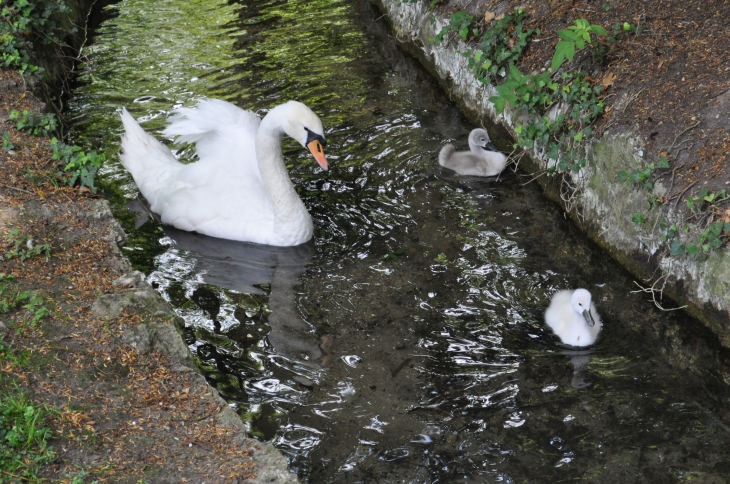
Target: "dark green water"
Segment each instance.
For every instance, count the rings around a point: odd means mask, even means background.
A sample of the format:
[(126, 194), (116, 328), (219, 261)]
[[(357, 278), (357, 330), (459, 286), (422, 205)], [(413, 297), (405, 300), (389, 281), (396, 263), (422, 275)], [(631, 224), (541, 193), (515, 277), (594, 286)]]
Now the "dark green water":
[[(131, 0), (107, 7), (72, 99), (69, 113), (76, 125), (77, 141), (105, 151), (110, 161), (103, 174), (130, 238), (125, 252), (188, 323), (187, 339), (207, 377), (250, 424), (251, 433), (274, 441), (303, 480), (314, 483), (558, 482), (584, 479), (590, 482), (726, 482), (729, 471), (728, 355), (699, 324), (680, 313), (660, 313), (635, 290), (634, 280), (579, 234), (527, 178), (509, 171), (498, 179), (458, 178), (437, 167), (436, 154), (447, 139), (463, 149), (471, 127), (418, 64), (398, 49), (379, 13), (364, 1), (280, 1), (256, 2)], [(292, 97), (307, 103), (323, 119), (332, 171), (323, 175), (294, 141), (284, 142), (294, 181), (315, 222), (315, 242), (297, 249), (276, 249), (226, 242), (168, 230), (124, 207), (138, 194), (132, 180), (116, 162), (121, 127), (116, 111), (125, 105), (149, 132), (159, 132), (169, 111), (207, 96), (223, 98), (260, 113)], [(542, 324), (542, 315), (555, 289), (588, 287), (604, 320), (604, 332), (591, 354), (565, 354)]]

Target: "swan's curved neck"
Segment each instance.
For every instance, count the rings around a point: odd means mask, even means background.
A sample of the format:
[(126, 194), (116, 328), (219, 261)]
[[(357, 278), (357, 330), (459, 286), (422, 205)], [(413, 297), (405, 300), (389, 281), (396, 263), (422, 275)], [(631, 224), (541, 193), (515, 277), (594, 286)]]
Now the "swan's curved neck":
[[(299, 226), (298, 230), (306, 230), (307, 223), (311, 227), (311, 218), (295, 189), (285, 165), (282, 153), (281, 138), (284, 133), (279, 116), (273, 115), (273, 110), (261, 121), (256, 138), (256, 154), (262, 181), (273, 205), (275, 221), (275, 230), (278, 231), (282, 226), (286, 227)], [(289, 234), (280, 234), (285, 237)]]

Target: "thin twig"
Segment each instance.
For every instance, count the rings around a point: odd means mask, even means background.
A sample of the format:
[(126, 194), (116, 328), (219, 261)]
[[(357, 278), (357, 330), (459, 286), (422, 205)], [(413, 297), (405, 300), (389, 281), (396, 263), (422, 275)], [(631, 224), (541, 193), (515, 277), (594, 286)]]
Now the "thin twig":
[[(675, 201), (674, 200), (673, 210), (676, 209), (676, 206), (679, 201), (685, 192), (688, 190), (698, 182), (696, 181), (689, 185), (684, 189), (677, 195)], [(675, 198), (675, 197), (671, 197), (674, 198)]]
[(523, 184), (523, 185), (527, 185), (541, 176), (547, 173), (547, 170), (543, 170), (542, 172), (535, 176), (531, 179)]
[(32, 195), (35, 195), (32, 192), (22, 189), (11, 186), (6, 185), (2, 185), (3, 188), (14, 190)]
[(677, 135), (673, 141), (672, 145), (670, 145), (670, 147), (667, 151), (669, 154), (674, 147), (674, 146), (678, 138), (685, 134), (688, 131), (695, 128), (701, 124), (701, 122), (699, 121), (693, 125), (690, 126)]
[[(662, 307), (659, 303), (656, 298), (656, 294), (659, 293), (659, 300), (661, 300), (663, 296), (663, 290), (666, 284), (669, 274), (667, 273), (662, 276), (658, 279), (649, 287), (645, 287), (641, 286), (638, 282), (634, 281), (634, 283), (641, 289), (636, 291), (631, 291), (631, 293), (636, 293), (640, 292), (649, 293), (652, 295), (652, 300), (655, 306), (662, 311), (668, 312), (683, 309), (687, 307), (687, 305), (676, 308), (669, 308), (669, 309)], [(662, 285), (660, 289), (656, 290), (656, 285), (662, 280)]]

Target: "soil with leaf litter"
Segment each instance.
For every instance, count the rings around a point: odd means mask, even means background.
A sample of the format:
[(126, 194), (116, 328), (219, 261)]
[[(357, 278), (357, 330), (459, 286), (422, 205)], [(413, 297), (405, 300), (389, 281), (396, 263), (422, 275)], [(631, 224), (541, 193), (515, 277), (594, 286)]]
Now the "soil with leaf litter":
[[(600, 26), (610, 34), (617, 32), (617, 41), (596, 59), (585, 59), (591, 55), (587, 52), (577, 53), (573, 65), (582, 65), (595, 85), (601, 84), (605, 113), (594, 123), (595, 136), (624, 132), (637, 133), (645, 142), (643, 155), (647, 165), (666, 155), (671, 168), (655, 172), (669, 190), (658, 201), (686, 207), (687, 198), (705, 188), (711, 193), (730, 188), (730, 26), (730, 3), (725, 1), (675, 0), (653, 0), (630, 2), (618, 0), (541, 0), (511, 1), (458, 0), (435, 6), (447, 18), (454, 12), (463, 10), (474, 16), (480, 30), (489, 28), (491, 19), (513, 12), (518, 6), (526, 12), (525, 27), (541, 30), (529, 44), (518, 66), (523, 73), (538, 73), (549, 67), (559, 38), (557, 31), (568, 28), (579, 18)], [(713, 215), (717, 220), (722, 216), (719, 210)], [(633, 30), (623, 30), (624, 23)]]
[[(220, 483), (242, 482), (256, 474), (251, 455), (259, 444), (247, 439), (239, 426), (229, 425), (219, 417), (226, 405), (196, 371), (155, 351), (143, 354), (119, 341), (123, 333), (143, 322), (141, 314), (127, 313), (106, 321), (89, 310), (94, 300), (104, 294), (128, 290), (111, 283), (131, 269), (114, 240), (114, 219), (96, 216), (101, 200), (86, 190), (68, 187), (51, 157), (49, 140), (18, 132), (8, 120), (10, 110), (41, 110), (43, 106), (25, 89), (23, 79), (13, 72), (0, 72), (0, 119), (15, 148), (9, 152), (0, 149), (0, 231), (2, 235), (0, 273), (13, 278), (16, 289), (37, 291), (50, 313), (34, 325), (27, 311), (20, 310), (0, 315), (3, 343), (16, 354), (30, 354), (30, 365), (19, 365), (10, 360), (1, 361), (0, 384), (7, 387), (14, 379), (37, 405), (46, 404), (56, 409), (48, 425), (53, 433), (52, 445), (57, 457), (53, 464), (41, 470), (42, 480), (55, 482), (166, 483)], [(32, 239), (34, 245), (50, 245), (50, 259), (41, 254), (25, 260), (4, 255), (14, 249), (12, 230)], [(27, 250), (25, 241), (20, 250)]]
[[(87, 190), (67, 187), (51, 155), (48, 140), (18, 132), (7, 118), (11, 110), (43, 109), (17, 74), (0, 70), (0, 119), (15, 148), (11, 151), (0, 150), (0, 230), (5, 252), (13, 247), (10, 235), (13, 228), (33, 239), (33, 243), (50, 245), (50, 259), (40, 255), (21, 261), (16, 257), (0, 261), (0, 273), (13, 276), (18, 288), (38, 291), (50, 313), (36, 325), (28, 324), (28, 315), (22, 310), (2, 315), (4, 344), (31, 355), (31, 365), (2, 362), (2, 385), (15, 379), (36, 403), (46, 403), (58, 409), (50, 423), (57, 460), (41, 474), (54, 482), (70, 482), (79, 477), (86, 482), (176, 482), (207, 483), (244, 481), (256, 473), (250, 456), (256, 444), (246, 440), (239, 427), (226, 425), (219, 416), (224, 405), (195, 371), (157, 352), (142, 354), (121, 342), (122, 334), (142, 322), (142, 316), (130, 312), (106, 321), (89, 310), (94, 300), (104, 294), (128, 290), (111, 284), (130, 269), (111, 235), (113, 220), (90, 217), (100, 200)], [(604, 87), (605, 114), (595, 123), (598, 134), (634, 130), (646, 140), (644, 156), (648, 163), (664, 155), (670, 159), (670, 169), (658, 172), (670, 188), (664, 201), (682, 201), (702, 186), (714, 192), (729, 187), (730, 123), (730, 3), (689, 0), (615, 1), (459, 1), (435, 7), (443, 14), (463, 9), (483, 20), (486, 11), (499, 15), (519, 6), (526, 9), (528, 26), (542, 30), (529, 46), (519, 66), (523, 72), (538, 72), (550, 63), (558, 38), (556, 32), (582, 17), (609, 30), (614, 24), (628, 22), (643, 29), (639, 35), (626, 35), (593, 66), (590, 76)]]

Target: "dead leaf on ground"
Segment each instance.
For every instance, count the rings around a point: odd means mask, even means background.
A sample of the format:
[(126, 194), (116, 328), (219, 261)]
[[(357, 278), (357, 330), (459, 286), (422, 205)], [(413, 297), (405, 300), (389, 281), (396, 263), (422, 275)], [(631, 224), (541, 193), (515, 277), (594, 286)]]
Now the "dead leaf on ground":
[(505, 13), (501, 14), (495, 17), (495, 20), (502, 20), (500, 19), (504, 18), (505, 14), (503, 14)]
[(723, 223), (729, 223), (730, 221), (730, 209), (726, 209), (722, 214), (722, 219)]
[(485, 22), (489, 22), (495, 19), (495, 13), (490, 11), (486, 11), (484, 15), (484, 18)]
[(608, 72), (603, 78), (601, 82), (602, 85), (604, 89), (605, 89), (613, 85), (614, 81), (615, 80), (617, 76), (613, 73), (612, 72)]

